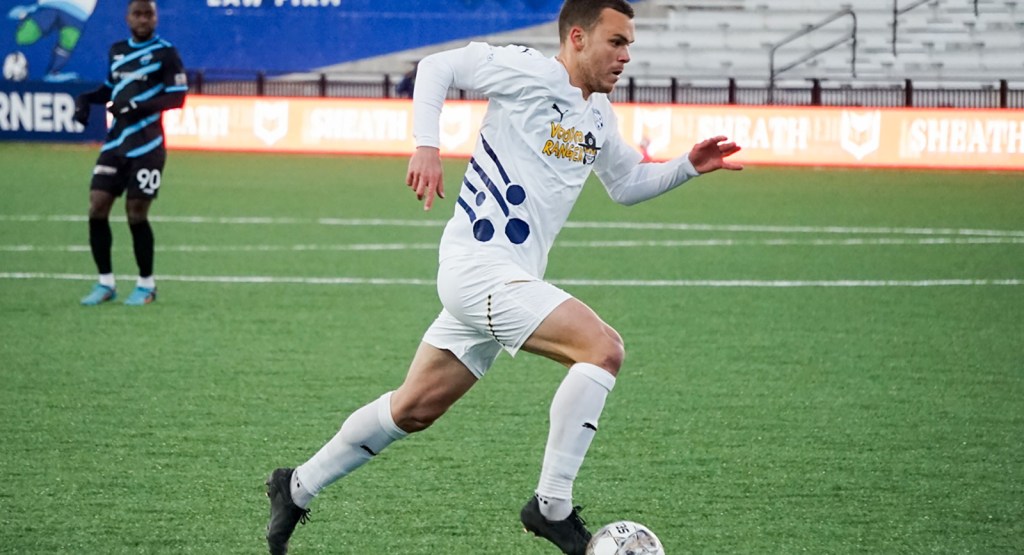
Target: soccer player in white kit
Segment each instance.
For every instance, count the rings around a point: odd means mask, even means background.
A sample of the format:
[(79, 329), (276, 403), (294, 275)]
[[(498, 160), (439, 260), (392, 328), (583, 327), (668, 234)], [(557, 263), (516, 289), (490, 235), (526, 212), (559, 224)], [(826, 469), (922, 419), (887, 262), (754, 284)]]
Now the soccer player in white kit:
[(514, 355), (521, 350), (547, 357), (569, 368), (550, 406), (550, 429), (537, 489), (520, 512), (523, 528), (550, 541), (566, 554), (583, 555), (590, 535), (572, 502), (572, 487), (598, 425), (598, 420), (625, 356), (621, 336), (586, 305), (543, 279), (548, 253), (591, 171), (595, 172), (613, 200), (628, 205), (655, 197), (703, 173), (723, 168), (737, 171), (741, 166), (724, 160), (740, 148), (721, 136), (698, 143), (688, 154), (664, 163), (641, 164), (642, 155), (622, 141), (608, 97), (623, 70), (634, 38), (633, 11), (626, 0), (566, 0), (559, 15), (560, 53), (553, 59), (521, 46), (494, 47), (481, 42), (426, 57), (420, 63), (414, 95), (414, 132), (417, 148), (409, 163), (407, 182), (427, 209), (444, 195), (439, 147), (439, 117), (449, 86), (481, 92), (490, 99), (480, 135), (440, 245), (437, 290), (444, 309), (425, 333), (402, 385), (350, 414), (335, 437), (300, 467), (276, 469), (267, 480), (271, 508), (266, 537), (271, 553), (282, 554), (297, 523), (305, 521), (311, 499), (325, 487), (356, 469), (395, 441), (430, 426), (485, 374), (503, 349)]

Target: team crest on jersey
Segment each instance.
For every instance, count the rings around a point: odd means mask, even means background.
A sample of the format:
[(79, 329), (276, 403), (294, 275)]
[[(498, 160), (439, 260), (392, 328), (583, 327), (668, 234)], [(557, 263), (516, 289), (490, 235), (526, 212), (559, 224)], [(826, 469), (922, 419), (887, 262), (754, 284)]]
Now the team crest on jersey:
[(143, 65), (147, 65), (153, 61), (153, 57), (151, 53), (147, 53), (147, 54), (141, 57), (139, 62)]
[(596, 126), (599, 131), (603, 129), (604, 124), (603, 117), (601, 113), (597, 108), (592, 108), (592, 112)]
[(541, 153), (551, 157), (565, 159), (585, 165), (593, 165), (600, 148), (597, 144), (597, 137), (591, 132), (578, 129), (574, 127), (565, 128), (560, 122), (552, 122), (551, 126), (550, 137), (541, 149)]
[(596, 138), (592, 133), (588, 132), (584, 138), (584, 142), (579, 145), (583, 148), (584, 155), (584, 159), (583, 163), (586, 165), (592, 165), (595, 161), (597, 154), (600, 149), (597, 145)]

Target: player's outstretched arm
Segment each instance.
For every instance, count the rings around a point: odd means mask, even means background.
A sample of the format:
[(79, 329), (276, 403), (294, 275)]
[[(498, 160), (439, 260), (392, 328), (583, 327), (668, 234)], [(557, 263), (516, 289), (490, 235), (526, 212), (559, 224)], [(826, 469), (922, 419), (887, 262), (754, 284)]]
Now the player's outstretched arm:
[(418, 146), (410, 160), (406, 179), (406, 183), (415, 193), (418, 200), (424, 201), (424, 210), (431, 210), (435, 195), (440, 198), (444, 198), (442, 166), (438, 148), (427, 146)]
[(633, 205), (659, 196), (702, 174), (720, 169), (739, 170), (743, 167), (724, 159), (739, 151), (740, 147), (723, 136), (714, 137), (701, 142), (694, 146), (691, 152), (665, 162), (643, 163), (642, 156), (615, 133), (605, 143), (595, 165), (595, 171), (612, 199), (623, 205)]
[(109, 110), (114, 117), (127, 117), (131, 122), (159, 112), (180, 108), (185, 104), (186, 92), (175, 92), (162, 94), (142, 102), (137, 102), (131, 99), (127, 102), (115, 103), (109, 107)]
[(75, 111), (73, 117), (74, 120), (83, 125), (87, 125), (90, 114), (90, 105), (106, 103), (110, 100), (112, 92), (112, 88), (104, 84), (96, 89), (77, 96), (75, 102)]
[(697, 143), (692, 149), (689, 155), (689, 160), (697, 171), (702, 174), (720, 169), (733, 170), (742, 170), (744, 166), (725, 160), (729, 157), (742, 149), (734, 142), (729, 142), (726, 136), (716, 136)]

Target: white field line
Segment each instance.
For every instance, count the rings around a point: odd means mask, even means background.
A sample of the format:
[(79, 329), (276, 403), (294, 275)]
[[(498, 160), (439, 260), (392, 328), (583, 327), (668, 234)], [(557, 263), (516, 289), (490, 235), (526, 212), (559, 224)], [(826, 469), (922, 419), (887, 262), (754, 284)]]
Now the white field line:
[[(1024, 286), (1024, 279), (945, 279), (923, 280), (601, 280), (563, 279), (550, 281), (556, 285), (567, 286), (656, 287), (750, 288), (805, 288), (906, 287)], [(210, 283), (255, 284), (351, 285), (400, 285), (433, 286), (436, 282), (432, 279), (400, 279), (384, 278), (328, 277), (323, 278), (288, 276), (203, 276), (157, 275), (159, 281)], [(71, 274), (24, 272), (0, 273), (0, 279), (19, 280), (36, 280), (41, 279), (91, 281), (97, 278), (92, 274)]]
[[(722, 239), (686, 240), (592, 241), (557, 241), (554, 246), (564, 248), (633, 248), (642, 247), (667, 248), (751, 246), (755, 247), (790, 246), (883, 246), (1024, 244), (1024, 237), (972, 237), (968, 238), (935, 237), (929, 238), (781, 239), (749, 240)], [(158, 245), (155, 249), (159, 252), (186, 252), (195, 253), (218, 252), (272, 252), (383, 251), (437, 250), (437, 243), (370, 243), (366, 244), (329, 244), (323, 245), (309, 244), (287, 245)], [(0, 252), (89, 252), (89, 245), (38, 246), (34, 245), (0, 245)]]
[[(993, 230), (977, 229), (931, 228), (813, 226), (778, 226), (756, 225), (624, 222), (570, 222), (566, 223), (566, 228), (695, 231), (730, 232), (779, 233), (858, 234), (915, 235), (987, 236), (996, 237), (1024, 237), (1024, 230)], [(168, 216), (150, 216), (151, 221), (161, 223), (213, 224), (262, 225), (282, 225), (311, 224), (345, 226), (428, 227), (442, 227), (447, 220), (353, 219), (329, 218), (311, 219), (303, 218), (235, 217)], [(23, 222), (86, 222), (88, 217), (82, 215), (0, 215), (0, 221)], [(110, 220), (124, 222), (124, 216), (116, 216)]]

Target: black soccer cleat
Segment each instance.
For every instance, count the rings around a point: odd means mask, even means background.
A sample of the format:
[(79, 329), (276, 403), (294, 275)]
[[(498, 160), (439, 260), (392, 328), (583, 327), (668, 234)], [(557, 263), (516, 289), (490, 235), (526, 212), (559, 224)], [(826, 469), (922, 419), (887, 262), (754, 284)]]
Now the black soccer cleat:
[(305, 524), (309, 519), (309, 510), (298, 507), (293, 501), (290, 491), (290, 482), (294, 469), (288, 468), (280, 468), (273, 471), (266, 481), (267, 495), (270, 501), (270, 516), (267, 528), (266, 537), (270, 555), (287, 555), (288, 542), (297, 524)]
[(521, 511), (520, 517), (525, 531), (546, 539), (553, 543), (564, 553), (568, 555), (585, 555), (587, 546), (591, 536), (585, 525), (585, 521), (579, 516), (582, 507), (576, 506), (566, 519), (558, 521), (550, 521), (542, 515), (537, 497), (533, 496)]

